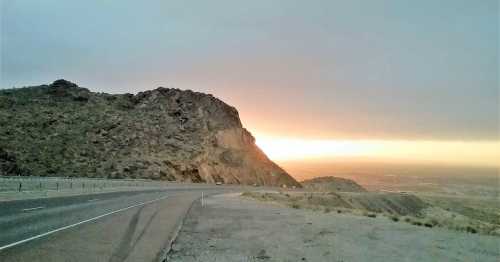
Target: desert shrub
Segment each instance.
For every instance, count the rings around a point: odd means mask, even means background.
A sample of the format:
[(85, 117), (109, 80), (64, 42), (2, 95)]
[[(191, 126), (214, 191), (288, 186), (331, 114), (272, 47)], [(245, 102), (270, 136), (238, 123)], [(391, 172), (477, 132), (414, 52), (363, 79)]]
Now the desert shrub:
[(250, 197), (252, 196), (252, 193), (247, 191), (246, 191), (242, 193), (241, 196)]
[(374, 213), (364, 213), (363, 215), (367, 217), (374, 218), (375, 218), (378, 216)]
[(290, 194), (286, 193), (285, 195), (286, 197), (290, 197)]
[(300, 207), (301, 206), (297, 203), (295, 202), (291, 204), (291, 207), (295, 209), (299, 209)]
[(404, 220), (405, 222), (410, 223), (411, 223), (412, 220), (408, 217), (407, 216)]
[(468, 226), (465, 228), (466, 232), (474, 234), (477, 233), (477, 229), (471, 226)]
[(272, 194), (268, 193), (264, 193), (261, 197), (266, 200), (269, 199), (273, 199), (273, 198)]
[(439, 225), (439, 223), (436, 219), (432, 218), (434, 219), (431, 219), (427, 222), (433, 226), (435, 226)]
[(395, 222), (398, 222), (399, 221), (399, 217), (397, 216), (391, 216), (390, 219)]
[(434, 225), (429, 222), (425, 222), (424, 225), (425, 227), (432, 228)]
[(331, 212), (330, 207), (329, 209), (328, 207), (324, 209), (325, 214), (326, 213), (330, 213)]
[(420, 226), (424, 225), (419, 221), (416, 220), (411, 222), (412, 225)]
[(312, 209), (314, 211), (320, 211), (323, 209), (317, 206), (313, 206)]
[(342, 213), (342, 210), (338, 209), (340, 210), (337, 210), (338, 215), (339, 214)]

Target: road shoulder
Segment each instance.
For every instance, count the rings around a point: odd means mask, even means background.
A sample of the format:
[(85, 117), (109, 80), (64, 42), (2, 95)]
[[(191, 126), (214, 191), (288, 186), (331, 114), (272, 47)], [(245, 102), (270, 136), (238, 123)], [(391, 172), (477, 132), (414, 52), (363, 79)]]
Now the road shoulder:
[(384, 217), (370, 218), (349, 214), (326, 213), (314, 211), (293, 209), (270, 203), (265, 203), (240, 197), (239, 194), (225, 194), (205, 198), (205, 206), (201, 207), (199, 201), (190, 211), (168, 257), (168, 261), (341, 261), (496, 261), (500, 255), (498, 248), (499, 237), (476, 235), (437, 228), (430, 229), (391, 221)]

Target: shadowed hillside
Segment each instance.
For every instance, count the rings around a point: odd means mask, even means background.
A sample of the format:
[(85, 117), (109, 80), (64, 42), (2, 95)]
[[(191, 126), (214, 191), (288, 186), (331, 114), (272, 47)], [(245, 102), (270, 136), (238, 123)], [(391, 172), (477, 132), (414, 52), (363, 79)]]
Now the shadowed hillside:
[(130, 178), (147, 178), (174, 181), (209, 182), (220, 182), (238, 184), (282, 185), (301, 186), (282, 169), (274, 163), (255, 145), (253, 136), (242, 127), (237, 110), (211, 95), (191, 91), (163, 88), (132, 94), (115, 95), (91, 92), (65, 80), (58, 80), (51, 84), (17, 89), (0, 90), (0, 175), (19, 175)]

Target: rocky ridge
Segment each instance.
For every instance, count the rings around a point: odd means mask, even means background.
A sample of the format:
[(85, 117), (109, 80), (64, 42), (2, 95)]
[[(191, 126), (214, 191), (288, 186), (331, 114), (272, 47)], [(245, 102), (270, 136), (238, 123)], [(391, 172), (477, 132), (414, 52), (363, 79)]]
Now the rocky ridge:
[(117, 94), (95, 93), (65, 80), (57, 80), (51, 84), (24, 88), (0, 90), (0, 175), (70, 176), (75, 177), (142, 178), (164, 180), (215, 183), (301, 186), (281, 168), (270, 160), (255, 144), (255, 138), (242, 126), (237, 110), (211, 95), (191, 91), (160, 87), (156, 89), (135, 94)]

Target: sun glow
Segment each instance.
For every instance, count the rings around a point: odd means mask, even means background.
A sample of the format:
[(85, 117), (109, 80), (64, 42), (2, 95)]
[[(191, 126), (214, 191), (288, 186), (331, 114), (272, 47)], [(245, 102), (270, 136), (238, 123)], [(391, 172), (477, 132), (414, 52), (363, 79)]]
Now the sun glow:
[(359, 158), (376, 160), (414, 162), (427, 162), (451, 164), (475, 165), (490, 166), (500, 166), (500, 145), (499, 141), (487, 142), (438, 141), (382, 140), (312, 140), (293, 138), (286, 138), (263, 136), (257, 136), (256, 143), (272, 160), (297, 160), (343, 158)]

